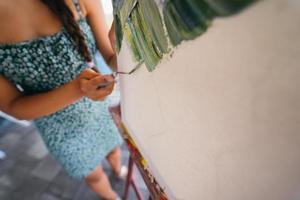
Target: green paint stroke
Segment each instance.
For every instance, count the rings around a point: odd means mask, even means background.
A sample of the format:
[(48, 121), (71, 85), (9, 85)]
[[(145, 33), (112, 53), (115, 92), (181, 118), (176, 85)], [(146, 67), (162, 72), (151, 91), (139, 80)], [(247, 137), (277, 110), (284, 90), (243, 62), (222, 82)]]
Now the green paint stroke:
[(125, 26), (124, 30), (125, 36), (130, 47), (135, 60), (139, 62), (143, 62), (144, 59), (142, 50), (140, 46), (139, 45), (137, 38), (137, 34), (134, 28), (132, 23), (130, 22)]
[(123, 37), (123, 33), (125, 26), (125, 25), (130, 14), (130, 13), (134, 7), (137, 2), (137, 0), (113, 0), (114, 15), (114, 19), (116, 27), (116, 46), (118, 53), (121, 49), (121, 48)]
[(170, 38), (171, 43), (175, 46), (179, 44), (184, 40), (190, 40), (195, 38), (205, 32), (208, 27), (211, 23), (214, 16), (213, 10), (204, 2), (200, 0), (170, 0), (165, 3), (163, 13), (164, 11), (165, 22)]
[(120, 26), (122, 29), (131, 49), (132, 54), (136, 61), (141, 62), (145, 62), (146, 67), (149, 71), (153, 71), (162, 58), (164, 54), (168, 53), (169, 49), (168, 50), (167, 34), (164, 28), (161, 16), (157, 5), (154, 0), (141, 0), (135, 1), (131, 0), (127, 1), (127, 0), (122, 3), (121, 8), (117, 12), (119, 13), (114, 17), (117, 21), (119, 17)]
[[(240, 11), (256, 0), (163, 0), (163, 11), (164, 23), (155, 0), (113, 0), (114, 12), (114, 16), (116, 25), (117, 47), (119, 52), (124, 35), (129, 45), (134, 58), (138, 62), (144, 62), (149, 71), (153, 71), (164, 55), (170, 52), (168, 46), (168, 36), (173, 46), (179, 45), (182, 41), (195, 39), (207, 30), (215, 17), (222, 16), (230, 16)], [(167, 34), (164, 28), (165, 23)]]
[(156, 46), (157, 50), (164, 54), (164, 53), (168, 53), (168, 47), (167, 36), (163, 26), (161, 15), (157, 6), (157, 5), (154, 0), (139, 0), (139, 5), (141, 9), (141, 11), (145, 20), (145, 23), (148, 28), (151, 35), (151, 37), (155, 46)]
[(244, 8), (251, 4), (255, 0), (204, 0), (215, 12), (218, 16), (228, 16), (236, 13), (239, 12)]
[(123, 29), (120, 19), (118, 15), (116, 15), (114, 16), (115, 22), (115, 27), (116, 43), (116, 48), (117, 52), (120, 52), (123, 38)]
[(171, 43), (175, 46), (179, 44), (184, 40), (190, 40), (194, 39), (206, 31), (209, 26), (210, 26), (213, 19), (218, 16), (228, 16), (236, 13), (240, 11), (255, 0), (166, 0), (164, 3), (163, 13), (165, 22), (170, 39)]
[[(144, 15), (143, 17), (141, 6), (138, 4), (132, 12), (127, 23), (131, 33), (129, 36), (133, 38), (128, 38), (128, 41), (135, 41), (137, 49), (132, 51), (138, 51), (144, 61), (146, 66), (149, 71), (153, 71), (161, 59), (163, 55), (163, 53), (162, 52), (158, 50), (158, 46), (156, 46), (151, 34), (148, 26), (146, 25)], [(131, 48), (135, 45), (130, 44)]]
[(132, 11), (136, 6), (138, 2), (138, 0), (122, 0), (123, 2), (122, 6), (119, 13), (120, 15), (121, 22), (124, 27)]

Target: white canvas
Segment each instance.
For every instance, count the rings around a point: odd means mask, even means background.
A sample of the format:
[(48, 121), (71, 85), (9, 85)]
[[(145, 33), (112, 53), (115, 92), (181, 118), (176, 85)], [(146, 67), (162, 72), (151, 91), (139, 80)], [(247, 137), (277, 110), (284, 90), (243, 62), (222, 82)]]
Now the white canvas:
[[(262, 0), (241, 13), (232, 17), (216, 19), (210, 29), (196, 40), (187, 42), (176, 48), (172, 57), (164, 59), (153, 72), (148, 72), (144, 66), (131, 75), (120, 75), (123, 120), (139, 147), (142, 153), (149, 162), (150, 168), (171, 199), (198, 200), (300, 200), (300, 194), (300, 46), (300, 0)], [(129, 71), (134, 65), (127, 43), (123, 41), (122, 49), (118, 57), (120, 70)]]

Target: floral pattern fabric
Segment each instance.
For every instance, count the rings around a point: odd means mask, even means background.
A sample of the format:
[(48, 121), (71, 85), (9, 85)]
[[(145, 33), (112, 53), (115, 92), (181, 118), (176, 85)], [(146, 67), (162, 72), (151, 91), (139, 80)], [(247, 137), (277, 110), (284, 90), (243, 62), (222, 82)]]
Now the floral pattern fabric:
[[(38, 119), (34, 121), (47, 148), (68, 173), (71, 176), (77, 179), (81, 179), (89, 174), (113, 148), (120, 145), (122, 141), (117, 129), (108, 110), (109, 103), (108, 100), (96, 102), (84, 97), (80, 100), (53, 114)], [(71, 81), (81, 73), (87, 67), (87, 63), (79, 53), (75, 44), (64, 27), (61, 31), (55, 34), (27, 41), (10, 44), (0, 44), (0, 74), (5, 77), (21, 89), (24, 94), (30, 95), (49, 91)], [(78, 22), (84, 34), (91, 54), (95, 56), (96, 50), (95, 41), (90, 27), (83, 16)]]

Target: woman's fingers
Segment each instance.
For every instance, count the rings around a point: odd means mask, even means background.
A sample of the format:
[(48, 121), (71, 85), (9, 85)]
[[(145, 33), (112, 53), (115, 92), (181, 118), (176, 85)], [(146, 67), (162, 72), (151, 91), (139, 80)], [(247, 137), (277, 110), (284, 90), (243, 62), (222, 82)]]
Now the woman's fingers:
[(81, 88), (83, 92), (86, 92), (90, 90), (100, 89), (99, 87), (102, 85), (107, 85), (103, 88), (109, 88), (114, 86), (114, 79), (109, 79), (103, 76), (98, 76), (89, 80), (85, 79), (81, 79), (80, 82)]
[(114, 86), (115, 81), (113, 77), (109, 75), (110, 76), (106, 75), (104, 75), (106, 76), (96, 77), (92, 79), (91, 80), (91, 85), (94, 85), (91, 87), (94, 87), (98, 89), (105, 88), (112, 86)]
[(106, 98), (107, 96), (111, 94), (111, 91), (110, 91), (106, 89), (101, 89), (97, 90), (92, 97), (93, 100), (102, 100)]
[(79, 76), (82, 80), (82, 78), (86, 79), (90, 79), (100, 75), (100, 74), (96, 72), (90, 68), (83, 70)]
[(97, 88), (98, 86), (107, 82), (105, 78), (102, 76), (98, 76), (93, 78), (90, 80), (90, 83), (93, 88)]
[[(89, 80), (85, 79), (81, 79), (80, 82), (80, 87), (87, 97), (93, 100), (97, 101), (102, 100), (106, 97), (112, 93), (114, 86), (114, 80), (112, 77), (99, 75)], [(99, 87), (99, 86), (107, 83), (110, 82), (109, 84), (104, 87), (100, 88)]]
[(104, 100), (107, 96), (111, 94), (112, 92), (113, 87), (110, 86), (110, 88), (99, 89), (94, 93), (89, 96), (89, 98), (90, 98), (95, 101), (100, 101)]
[(84, 91), (85, 96), (95, 101), (100, 101), (104, 100), (107, 96), (111, 94), (113, 90), (115, 81), (112, 75), (102, 75), (98, 73), (91, 69), (86, 69), (81, 72), (81, 73), (78, 78), (79, 78), (80, 88), (83, 93)]
[(114, 77), (111, 75), (103, 75), (103, 77), (107, 80), (105, 81), (111, 82), (115, 81)]

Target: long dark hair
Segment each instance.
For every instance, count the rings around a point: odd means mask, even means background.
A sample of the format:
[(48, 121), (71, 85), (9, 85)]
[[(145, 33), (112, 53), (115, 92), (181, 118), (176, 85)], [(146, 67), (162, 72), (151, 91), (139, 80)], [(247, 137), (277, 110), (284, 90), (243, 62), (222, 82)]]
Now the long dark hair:
[(41, 0), (44, 4), (48, 6), (51, 10), (53, 12), (59, 17), (63, 25), (75, 43), (79, 52), (88, 62), (92, 61), (92, 58), (90, 54), (83, 34), (72, 12), (65, 2), (65, 0)]

